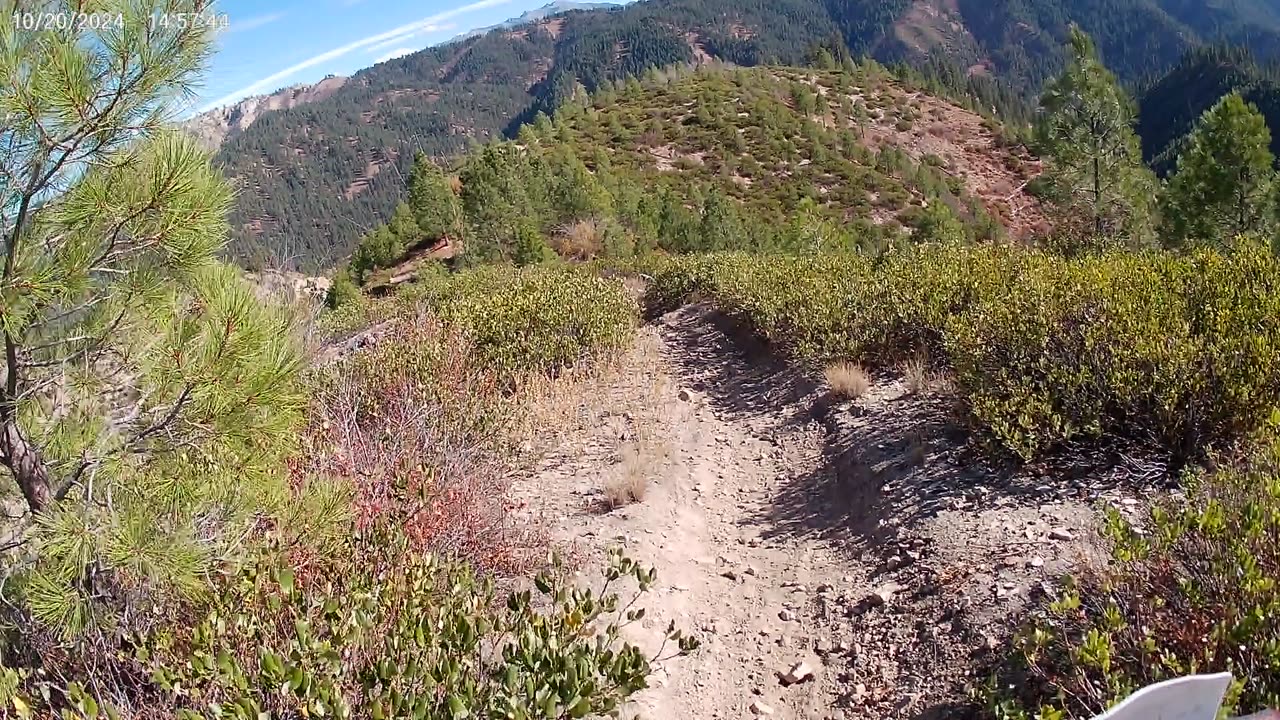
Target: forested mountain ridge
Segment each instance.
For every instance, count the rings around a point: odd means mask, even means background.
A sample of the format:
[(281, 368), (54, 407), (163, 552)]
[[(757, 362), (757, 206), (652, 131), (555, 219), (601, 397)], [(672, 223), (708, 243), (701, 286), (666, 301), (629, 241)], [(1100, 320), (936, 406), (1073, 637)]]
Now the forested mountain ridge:
[[(1142, 138), (1144, 159), (1162, 174), (1172, 171), (1182, 142), (1200, 116), (1228, 93), (1239, 92), (1245, 100), (1257, 106), (1271, 128), (1280, 128), (1280, 73), (1274, 65), (1259, 63), (1254, 54), (1243, 48), (1214, 47), (1199, 50), (1189, 54), (1169, 73), (1144, 89), (1139, 98), (1139, 133)], [(1280, 151), (1280, 132), (1272, 137), (1272, 152)]]
[(332, 264), (350, 250), (356, 238), (387, 217), (404, 189), (411, 158), (418, 150), (437, 157), (453, 156), (473, 143), (511, 134), (540, 110), (551, 111), (576, 94), (654, 67), (719, 59), (742, 65), (810, 63), (821, 46), (837, 57), (844, 52), (918, 65), (946, 78), (957, 95), (982, 89), (984, 104), (1008, 107), (1035, 94), (1043, 80), (1061, 67), (1061, 45), (1071, 21), (1094, 34), (1104, 58), (1122, 80), (1132, 82), (1167, 71), (1186, 51), (1216, 37), (1247, 41), (1264, 52), (1279, 45), (1280, 17), (1264, 0), (1245, 0), (1222, 6), (1171, 0), (834, 0), (645, 0), (622, 8), (571, 12), (418, 52), (356, 73), (344, 86), (323, 100), (266, 114), (223, 144), (217, 160), (241, 188), (233, 218), (232, 254), (251, 265), (272, 262), (315, 268)]
[(783, 226), (810, 205), (845, 228), (859, 228), (863, 237), (913, 231), (932, 202), (945, 206), (950, 216), (988, 225), (981, 233), (1027, 238), (1046, 229), (1038, 202), (1023, 189), (1040, 172), (1040, 163), (1021, 145), (1004, 138), (998, 123), (900, 80), (873, 64), (828, 71), (799, 68), (706, 68), (679, 77), (629, 83), (595, 95), (589, 105), (559, 113), (556, 143), (573, 149), (586, 164), (632, 174), (651, 194), (673, 188), (689, 205), (706, 193), (723, 193), (767, 223)]
[(246, 130), (263, 114), (325, 99), (342, 86), (348, 78), (340, 76), (329, 76), (317, 83), (293, 85), (269, 94), (251, 96), (235, 103), (198, 114), (183, 123), (183, 127), (193, 133), (208, 145), (216, 149), (231, 135)]
[(956, 242), (1036, 238), (1050, 229), (1039, 200), (1025, 189), (1043, 168), (1021, 143), (1006, 136), (999, 122), (925, 92), (914, 78), (900, 78), (873, 61), (830, 69), (777, 67), (747, 68), (720, 63), (653, 71), (568, 102), (551, 117), (543, 115), (520, 129), (517, 138), (470, 150), (446, 172), (423, 155), (414, 164), (406, 196), (389, 221), (361, 238), (344, 275), (377, 295), (434, 267), (446, 244), (454, 265), (503, 260), (525, 265), (555, 256), (579, 260), (624, 259), (654, 251), (689, 253), (748, 248), (766, 252), (809, 253), (854, 249), (875, 255), (915, 242)]

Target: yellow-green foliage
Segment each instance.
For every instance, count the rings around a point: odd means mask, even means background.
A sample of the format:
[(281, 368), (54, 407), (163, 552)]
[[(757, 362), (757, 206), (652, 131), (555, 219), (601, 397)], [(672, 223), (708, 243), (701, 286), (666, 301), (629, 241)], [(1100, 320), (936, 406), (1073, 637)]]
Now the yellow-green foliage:
[(1157, 441), (1177, 454), (1189, 454), (1256, 428), (1280, 399), (1280, 264), (1266, 248), (1246, 242), (1229, 251), (1200, 251), (1192, 255), (1111, 253), (1067, 260), (1037, 251), (1001, 246), (924, 245), (891, 252), (874, 263), (850, 255), (809, 258), (732, 254), (677, 259), (658, 272), (649, 301), (658, 310), (696, 297), (710, 300), (778, 347), (808, 361), (849, 360), (882, 367), (924, 354), (935, 367), (954, 370), (958, 389), (977, 424), (1008, 449), (1028, 459), (1065, 442), (1117, 435)]
[[(1280, 561), (1275, 540), (1280, 534), (1280, 445), (1273, 438), (1247, 467), (1188, 480), (1186, 500), (1168, 500), (1152, 511), (1141, 534), (1114, 510), (1108, 514), (1108, 534), (1114, 543), (1114, 564), (1107, 573), (1083, 586), (1072, 586), (1045, 607), (1015, 639), (1013, 653), (992, 684), (989, 699), (995, 717), (1022, 720), (1033, 717), (1090, 718), (1142, 686), (1186, 674), (1231, 671), (1236, 679), (1222, 710), (1229, 718), (1280, 705)], [(1279, 428), (1273, 423), (1265, 432), (1274, 438)]]
[(505, 377), (512, 378), (531, 372), (555, 373), (621, 347), (630, 337), (635, 327), (637, 308), (620, 284), (567, 266), (526, 268), (488, 267), (462, 273), (429, 294), (425, 301), (446, 323), (458, 326), (474, 344), (482, 362)]
[(953, 244), (931, 245), (911, 246), (888, 254), (878, 263), (854, 315), (852, 324), (856, 328), (858, 349), (866, 361), (887, 365), (922, 356), (945, 365), (944, 339), (949, 322), (981, 300), (1002, 295), (1023, 266), (1040, 259), (1039, 255), (1019, 248), (995, 245), (975, 246)]
[(1189, 454), (1214, 441), (1230, 439), (1257, 427), (1280, 401), (1280, 314), (1280, 266), (1266, 249), (1244, 246), (1229, 254), (1201, 251), (1189, 256), (1115, 253), (1070, 261), (1043, 259), (1026, 268), (1007, 293), (993, 297), (952, 321), (947, 346), (958, 384), (975, 418), (1009, 448), (1028, 458), (1058, 443), (1110, 434), (1154, 439), (1177, 453)]
[(836, 254), (813, 257), (725, 253), (674, 259), (656, 277), (649, 302), (658, 310), (690, 299), (703, 298), (713, 301), (721, 310), (750, 326), (764, 338), (801, 357), (817, 359), (858, 356), (855, 338), (850, 331), (859, 295), (865, 292), (871, 265), (864, 257), (851, 254)]
[(664, 308), (696, 296), (714, 301), (721, 309), (748, 324), (764, 338), (803, 359), (817, 361), (848, 359), (887, 365), (922, 354), (943, 360), (942, 339), (949, 320), (981, 298), (1001, 292), (1028, 254), (1024, 251), (997, 246), (921, 245), (893, 251), (874, 262), (854, 253), (802, 257), (729, 253), (671, 260), (658, 274), (651, 302)]
[(501, 603), (493, 580), (452, 559), (406, 551), (396, 536), (365, 537), (359, 532), (322, 566), (296, 571), (281, 561), (279, 547), (216, 580), (219, 591), (207, 605), (186, 609), (183, 621), (139, 637), (111, 659), (124, 677), (105, 690), (51, 679), (38, 672), (0, 668), (0, 700), (20, 718), (53, 717), (59, 707), (71, 707), (61, 717), (120, 717), (138, 703), (120, 695), (127, 688), (147, 707), (164, 707), (171, 717), (189, 720), (211, 717), (249, 720), (262, 717), (417, 718), (546, 718), (552, 720), (608, 715), (645, 686), (653, 664), (696, 650), (698, 642), (670, 625), (661, 654), (650, 656), (621, 638), (621, 626), (642, 619), (645, 612), (633, 606), (656, 579), (656, 573), (612, 550), (595, 590), (581, 586), (557, 559), (534, 578), (533, 590), (510, 592)]
[(325, 317), (321, 323), (331, 336), (397, 318), (414, 318), (427, 311), (449, 326), (460, 330), (473, 345), (480, 363), (508, 380), (532, 373), (553, 373), (607, 354), (624, 345), (634, 332), (638, 308), (618, 280), (608, 279), (568, 265), (518, 267), (481, 266), (455, 275), (434, 275), (390, 298), (342, 306)]

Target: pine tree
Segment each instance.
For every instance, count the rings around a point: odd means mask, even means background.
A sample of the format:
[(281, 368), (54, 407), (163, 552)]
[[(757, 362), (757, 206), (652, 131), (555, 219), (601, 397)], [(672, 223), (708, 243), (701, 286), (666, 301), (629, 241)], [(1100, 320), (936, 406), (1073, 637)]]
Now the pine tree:
[(613, 211), (612, 199), (604, 186), (577, 156), (567, 147), (562, 146), (553, 154), (550, 164), (550, 173), (554, 183), (552, 202), (552, 212), (557, 222), (569, 222), (590, 217), (610, 215)]
[(207, 8), (199, 0), (99, 0), (93, 11), (122, 18), (127, 31), (78, 23), (58, 32), (25, 30), (6, 22), (0, 30), (0, 110), (6, 116), (0, 177), (17, 178), (0, 210), (4, 254), (0, 274), (0, 332), (5, 347), (0, 395), (0, 462), (37, 520), (28, 530), (31, 564), (21, 597), (30, 619), (68, 633), (88, 625), (121, 588), (154, 601), (165, 591), (197, 589), (211, 559), (234, 549), (235, 537), (250, 517), (280, 501), (286, 484), (279, 471), (304, 402), (295, 380), (303, 364), (293, 313), (259, 298), (238, 272), (216, 260), (230, 232), (225, 217), (233, 201), (230, 187), (195, 139), (166, 129), (210, 56), (214, 31), (205, 25), (150, 22), (161, 13), (199, 13)]
[(511, 142), (487, 144), (481, 151), (470, 156), (461, 173), (462, 188), (461, 199), (462, 210), (469, 226), (468, 233), (470, 244), (466, 251), (468, 262), (489, 262), (509, 259), (512, 247), (522, 224), (537, 216), (536, 209), (529, 196), (521, 149)]
[(523, 222), (518, 229), (512, 254), (512, 261), (518, 266), (524, 266), (546, 262), (556, 259), (556, 255), (534, 223), (530, 222)]
[(388, 259), (393, 263), (401, 259), (403, 252), (409, 248), (416, 245), (424, 238), (424, 234), (421, 230), (407, 202), (401, 202), (397, 206), (387, 224), (389, 231), (396, 239), (400, 252), (394, 257)]
[(923, 242), (954, 243), (965, 242), (968, 238), (965, 228), (948, 205), (941, 199), (936, 197), (928, 201), (916, 225), (914, 237)]
[(729, 249), (739, 246), (745, 234), (744, 227), (736, 204), (718, 188), (713, 187), (708, 193), (704, 202), (700, 226), (701, 249), (710, 251)]
[(380, 225), (374, 230), (362, 237), (353, 253), (349, 266), (349, 271), (353, 280), (359, 284), (363, 284), (373, 270), (390, 266), (402, 258), (405, 252), (405, 245), (388, 225)]
[(1264, 117), (1253, 104), (1247, 102), (1237, 93), (1230, 93), (1200, 117), (1178, 161), (1177, 172), (1170, 178), (1164, 198), (1169, 243), (1180, 244), (1200, 242), (1223, 243), (1243, 233), (1271, 233), (1275, 222), (1272, 199), (1274, 157), (1270, 150), (1271, 135)]
[(1155, 185), (1154, 176), (1142, 163), (1139, 141), (1134, 131), (1135, 106), (1101, 62), (1089, 36), (1073, 26), (1070, 37), (1070, 60), (1064, 73), (1049, 85), (1041, 100), (1041, 118), (1036, 130), (1040, 147), (1050, 160), (1044, 178), (1060, 229), (1078, 245), (1119, 240), (1138, 246), (1152, 241)]
[(450, 237), (458, 240), (461, 236), (461, 209), (459, 201), (447, 176), (432, 160), (420, 152), (415, 159), (409, 182), (408, 205), (418, 230), (424, 238), (431, 239)]

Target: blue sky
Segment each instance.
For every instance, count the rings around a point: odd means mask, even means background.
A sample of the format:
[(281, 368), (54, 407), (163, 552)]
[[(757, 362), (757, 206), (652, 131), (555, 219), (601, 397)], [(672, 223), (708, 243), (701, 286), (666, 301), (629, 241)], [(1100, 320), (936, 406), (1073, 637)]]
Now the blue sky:
[(467, 30), (492, 25), (545, 4), (547, 0), (278, 0), (219, 0), (215, 11), (228, 17), (228, 28), (219, 33), (217, 54), (199, 92), (195, 109), (200, 111), (302, 82), (314, 82), (329, 74), (346, 75), (385, 59), (444, 42)]

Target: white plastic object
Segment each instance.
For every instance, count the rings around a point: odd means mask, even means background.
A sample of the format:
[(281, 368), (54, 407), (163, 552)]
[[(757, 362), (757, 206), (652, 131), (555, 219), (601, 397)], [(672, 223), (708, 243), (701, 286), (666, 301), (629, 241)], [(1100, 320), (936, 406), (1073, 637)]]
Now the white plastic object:
[(1143, 688), (1101, 715), (1097, 716), (1093, 720), (1215, 720), (1225, 694), (1232, 681), (1231, 672), (1208, 675), (1195, 675), (1164, 681)]

